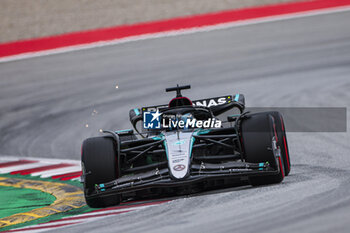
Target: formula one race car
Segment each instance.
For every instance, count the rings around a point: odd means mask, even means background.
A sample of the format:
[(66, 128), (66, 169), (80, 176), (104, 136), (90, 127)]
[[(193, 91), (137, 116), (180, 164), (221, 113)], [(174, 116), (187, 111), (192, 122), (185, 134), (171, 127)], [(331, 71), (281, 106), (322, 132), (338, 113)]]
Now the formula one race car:
[(190, 88), (190, 86), (178, 86), (166, 89), (167, 92), (176, 91), (177, 95), (166, 105), (162, 105), (132, 109), (129, 114), (131, 123), (135, 129), (116, 131), (103, 131), (104, 136), (89, 138), (84, 141), (82, 147), (82, 177), (86, 202), (91, 207), (102, 207), (119, 204), (122, 200), (158, 196), (162, 195), (187, 194), (219, 187), (228, 187), (239, 184), (263, 185), (279, 183), (290, 173), (290, 163), (286, 135), (282, 115), (278, 112), (266, 112), (254, 113), (244, 112), (245, 106), (245, 100), (243, 94), (230, 95), (193, 101), (181, 95), (181, 90)]

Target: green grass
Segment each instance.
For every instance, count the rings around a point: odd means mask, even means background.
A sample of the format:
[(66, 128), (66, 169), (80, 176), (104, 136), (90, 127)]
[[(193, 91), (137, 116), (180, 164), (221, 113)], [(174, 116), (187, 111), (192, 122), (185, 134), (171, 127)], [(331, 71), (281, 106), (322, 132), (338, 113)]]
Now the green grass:
[[(77, 215), (95, 210), (87, 206), (83, 206), (83, 207), (64, 212), (59, 213), (27, 222), (6, 227), (0, 228), (0, 231), (6, 231), (12, 229), (48, 222), (54, 220), (60, 219), (64, 217)], [(19, 175), (1, 174), (0, 176), (3, 177), (16, 178), (20, 179), (37, 180), (53, 182), (62, 183), (73, 185), (82, 188), (82, 184), (78, 181), (62, 181), (58, 179), (44, 178), (40, 178), (39, 176), (35, 177), (28, 175)], [(46, 193), (49, 196), (53, 197), (53, 200), (46, 199), (42, 199), (36, 200), (37, 206), (34, 206), (32, 209), (34, 209), (50, 205), (56, 198)], [(0, 186), (0, 208), (6, 209), (9, 208), (9, 204), (5, 200), (6, 196), (5, 192), (2, 192), (4, 186)], [(13, 206), (19, 207), (18, 212), (14, 211), (12, 213), (19, 213), (25, 212), (31, 210), (31, 209), (23, 209), (21, 205), (27, 205), (18, 198), (18, 203), (13, 203)], [(21, 189), (17, 188), (22, 191), (27, 190), (29, 195), (39, 192), (44, 195), (46, 194), (36, 190), (30, 189)], [(33, 195), (32, 197), (27, 197), (34, 202), (35, 197)], [(10, 215), (5, 214), (4, 218), (5, 217)], [(3, 193), (4, 197), (1, 196)], [(38, 197), (40, 196), (35, 196)]]
[(26, 212), (31, 210), (47, 206), (53, 203), (56, 199), (55, 197), (47, 193), (41, 191), (30, 189), (23, 189), (19, 188), (11, 187), (0, 186), (0, 218), (1, 218), (13, 215), (13, 214)]

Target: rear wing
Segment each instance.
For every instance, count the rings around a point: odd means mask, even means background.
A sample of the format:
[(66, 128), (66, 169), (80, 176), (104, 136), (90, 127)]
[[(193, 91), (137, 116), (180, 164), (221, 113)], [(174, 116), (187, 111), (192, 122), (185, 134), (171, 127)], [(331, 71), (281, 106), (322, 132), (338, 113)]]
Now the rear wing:
[[(192, 101), (194, 107), (206, 107), (210, 108), (214, 106), (224, 105), (229, 103), (236, 102), (243, 106), (245, 105), (245, 99), (243, 94), (236, 94), (235, 96), (229, 95), (218, 97), (209, 98), (205, 99), (201, 99)], [(162, 105), (158, 105), (154, 106), (143, 107), (139, 109), (140, 113), (143, 112), (156, 112), (158, 108), (159, 109), (166, 108), (169, 106), (166, 104)]]
[[(206, 107), (210, 109), (216, 117), (217, 116), (235, 107), (239, 108), (240, 111), (243, 112), (245, 107), (245, 98), (243, 94), (237, 94), (233, 96), (229, 95), (218, 97), (203, 99), (196, 100), (192, 101), (194, 107)], [(130, 109), (129, 114), (130, 121), (136, 131), (139, 133), (139, 130), (137, 130), (136, 125), (138, 122), (143, 120), (143, 112), (155, 112), (160, 109), (166, 108), (169, 106), (166, 104), (162, 105), (159, 105)]]

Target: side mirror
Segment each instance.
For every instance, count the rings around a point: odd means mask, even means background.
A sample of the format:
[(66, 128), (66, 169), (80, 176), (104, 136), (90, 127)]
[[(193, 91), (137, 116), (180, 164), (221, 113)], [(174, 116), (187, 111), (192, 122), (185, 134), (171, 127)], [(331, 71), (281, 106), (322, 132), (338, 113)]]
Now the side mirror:
[(227, 116), (227, 118), (228, 122), (232, 122), (237, 120), (237, 118), (242, 114), (233, 114), (235, 115), (231, 115)]
[(143, 117), (142, 116), (142, 112), (137, 108), (133, 109), (132, 108), (129, 112), (129, 118), (132, 125), (136, 132), (141, 136), (143, 135), (140, 133), (142, 130), (142, 121)]

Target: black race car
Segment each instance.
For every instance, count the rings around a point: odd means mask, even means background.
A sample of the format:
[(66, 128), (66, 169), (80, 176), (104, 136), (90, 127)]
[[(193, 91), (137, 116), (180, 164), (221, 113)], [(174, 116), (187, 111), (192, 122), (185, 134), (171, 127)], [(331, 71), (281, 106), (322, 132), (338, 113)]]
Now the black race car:
[(178, 86), (166, 89), (167, 92), (176, 90), (177, 94), (167, 105), (162, 105), (131, 109), (129, 114), (131, 123), (135, 129), (115, 131), (103, 131), (104, 136), (89, 138), (84, 141), (82, 147), (82, 163), (84, 190), (86, 202), (91, 207), (102, 207), (119, 204), (122, 200), (137, 198), (163, 195), (186, 194), (219, 187), (227, 187), (239, 184), (263, 185), (279, 183), (290, 173), (290, 163), (286, 135), (282, 115), (278, 112), (266, 112), (254, 113), (244, 112), (245, 106), (244, 96), (240, 94), (192, 101), (181, 95), (181, 90), (190, 88), (190, 86)]

